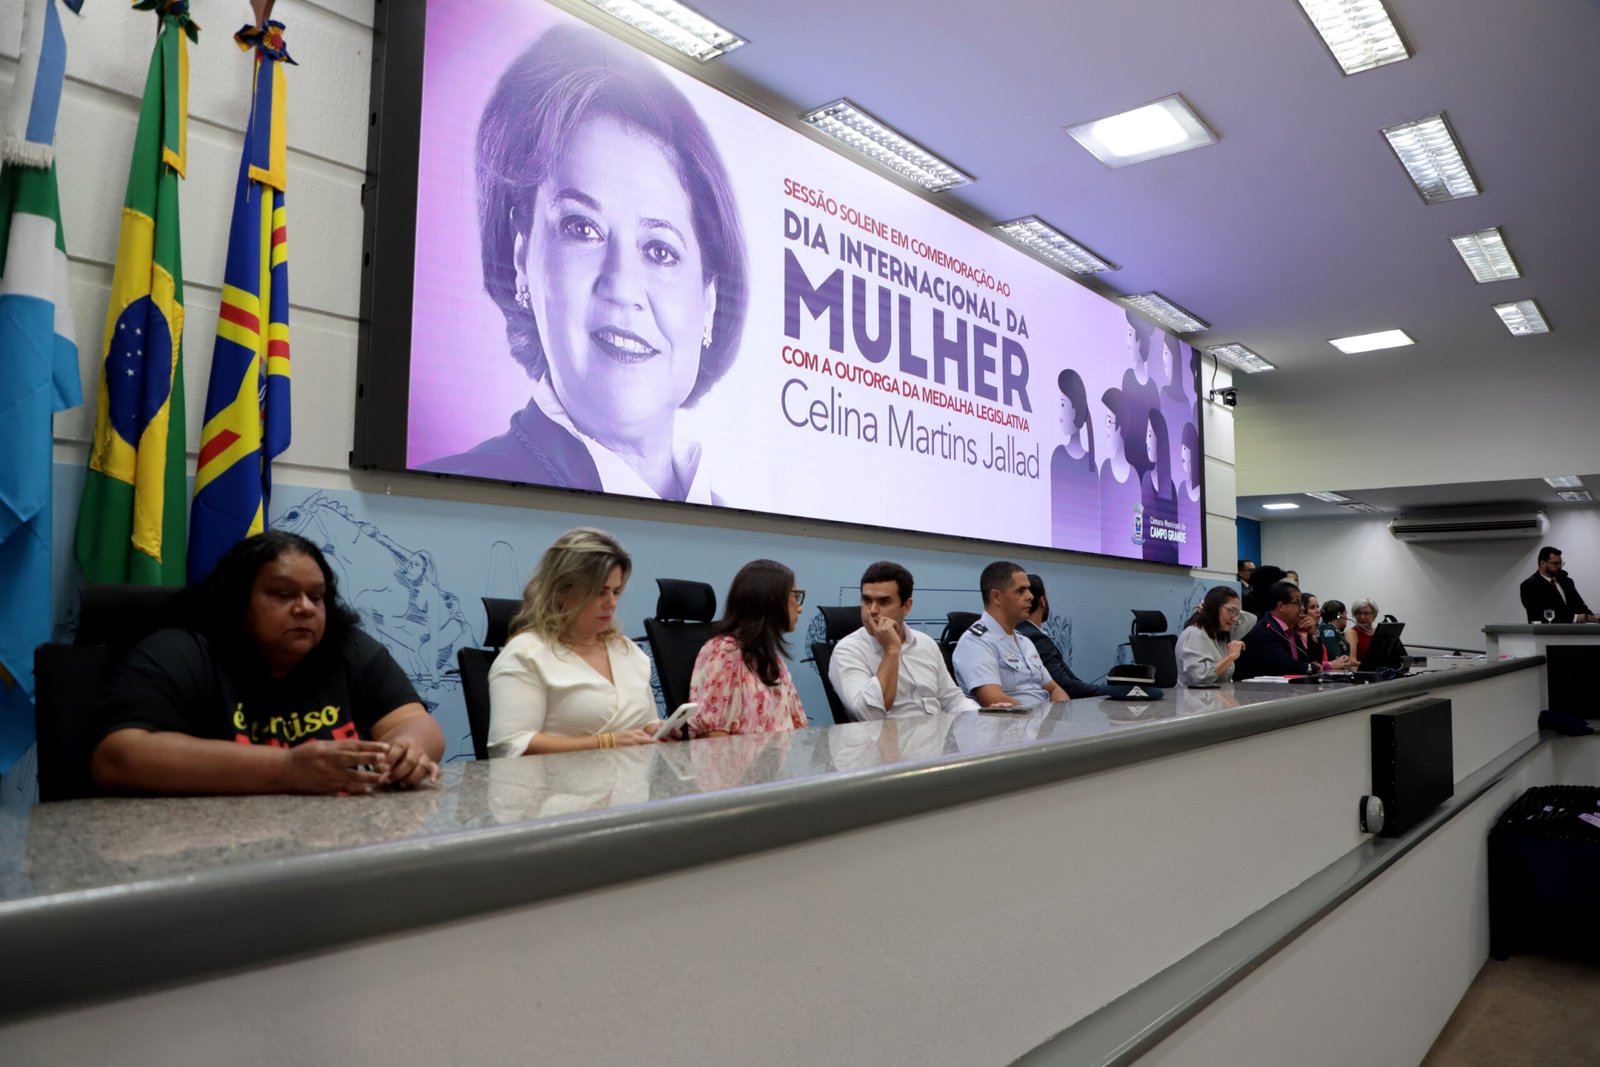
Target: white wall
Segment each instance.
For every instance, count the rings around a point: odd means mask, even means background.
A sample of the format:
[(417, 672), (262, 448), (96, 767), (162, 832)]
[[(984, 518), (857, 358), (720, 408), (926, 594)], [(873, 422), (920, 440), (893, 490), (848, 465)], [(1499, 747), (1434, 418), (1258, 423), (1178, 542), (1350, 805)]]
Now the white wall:
[[(362, 207), (372, 36), (373, 0), (281, 0), (273, 16), (286, 24), (286, 45), (299, 66), (288, 67), (288, 214), (295, 436), (279, 471), (300, 467), (344, 469), (353, 434), (354, 386), (360, 287)], [(57, 156), (85, 404), (56, 418), (57, 457), (81, 462), (92, 434), (100, 354), (131, 148), (153, 40), (155, 16), (119, 4), (87, 4), (83, 18), (62, 13), (68, 48), (68, 75), (57, 133)], [(241, 3), (227, 16), (217, 5), (201, 5), (196, 14), (203, 27), (200, 43), (190, 48), (188, 167), (181, 194), (186, 323), (184, 350), (190, 455), (198, 449), (234, 189), (249, 100), (252, 56), (237, 49), (230, 36), (249, 15)], [(21, 4), (0, 6), (0, 77), (14, 79), (20, 38)]]
[(1403, 351), (1347, 359), (1330, 352), (1328, 367), (1273, 381), (1274, 375), (1242, 376), (1237, 426), (1240, 455), (1248, 459), (1240, 468), (1239, 494), (1247, 496), (1287, 492), (1360, 489), (1517, 479), (1600, 471), (1600, 436), (1592, 430), (1596, 411), (1600, 411), (1600, 372), (1596, 371), (1593, 343), (1555, 352), (1541, 349), (1537, 357), (1489, 383), (1467, 375), (1443, 378), (1407, 371)]
[(1406, 642), (1453, 644), (1482, 650), (1485, 624), (1526, 622), (1516, 587), (1534, 571), (1537, 548), (1546, 543), (1560, 547), (1578, 588), (1592, 604), (1600, 604), (1600, 511), (1593, 508), (1550, 508), (1551, 527), (1545, 539), (1426, 543), (1401, 543), (1389, 534), (1386, 517), (1262, 521), (1262, 561), (1297, 570), (1303, 587), (1325, 601), (1333, 596), (1348, 603), (1361, 596), (1374, 597), (1381, 610), (1407, 622)]

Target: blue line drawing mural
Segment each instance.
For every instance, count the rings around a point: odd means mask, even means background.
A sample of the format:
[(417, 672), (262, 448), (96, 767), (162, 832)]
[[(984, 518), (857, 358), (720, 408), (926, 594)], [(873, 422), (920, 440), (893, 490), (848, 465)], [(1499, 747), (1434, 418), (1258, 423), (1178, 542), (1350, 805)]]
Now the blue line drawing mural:
[(363, 616), (364, 625), (388, 647), (432, 711), (446, 695), (458, 692), (460, 683), (455, 673), (456, 650), (476, 640), (455, 594), (440, 587), (433, 557), (426, 551), (414, 551), (394, 541), (373, 524), (356, 517), (347, 506), (317, 491), (283, 513), (274, 526), (307, 537), (322, 549), (337, 574), (345, 600)]

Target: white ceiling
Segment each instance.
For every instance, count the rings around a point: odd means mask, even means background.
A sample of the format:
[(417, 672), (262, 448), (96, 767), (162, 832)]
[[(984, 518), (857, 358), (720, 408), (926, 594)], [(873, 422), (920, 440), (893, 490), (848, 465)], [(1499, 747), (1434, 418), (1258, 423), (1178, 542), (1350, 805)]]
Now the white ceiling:
[[(1332, 374), (1470, 375), (1488, 387), (1538, 361), (1569, 365), (1600, 337), (1600, 213), (1595, 208), (1600, 106), (1600, 4), (1585, 0), (1387, 0), (1414, 54), (1408, 61), (1345, 77), (1294, 0), (986, 0), (816, 0), (803, 6), (762, 0), (696, 0), (696, 7), (752, 42), (695, 73), (781, 117), (846, 96), (979, 179), (970, 186), (932, 198), (980, 224), (1035, 213), (1123, 268), (1087, 284), (1111, 295), (1157, 290), (1213, 325), (1194, 344), (1245, 343), (1281, 369), (1239, 381), (1246, 399), (1309, 389)], [(1104, 168), (1061, 131), (1062, 127), (1125, 109), (1179, 91), (1221, 137), (1214, 146), (1117, 170)], [(1445, 110), (1484, 192), (1478, 197), (1425, 207), (1383, 140), (1380, 127)], [(1478, 286), (1449, 245), (1449, 235), (1500, 225), (1525, 277)], [(1554, 330), (1542, 337), (1512, 339), (1491, 310), (1492, 303), (1536, 296)], [(1418, 343), (1397, 353), (1345, 357), (1326, 344), (1328, 337), (1403, 327)]]

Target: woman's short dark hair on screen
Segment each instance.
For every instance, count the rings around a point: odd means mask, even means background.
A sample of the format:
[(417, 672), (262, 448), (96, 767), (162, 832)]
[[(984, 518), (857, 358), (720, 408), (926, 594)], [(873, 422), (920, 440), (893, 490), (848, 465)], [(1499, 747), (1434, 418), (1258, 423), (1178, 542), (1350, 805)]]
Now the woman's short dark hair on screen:
[(646, 58), (588, 27), (564, 26), (548, 30), (522, 52), (501, 75), (481, 117), (476, 144), (477, 194), (484, 288), (504, 316), (511, 353), (536, 381), (548, 373), (534, 312), (517, 304), (515, 241), (529, 235), (535, 193), (580, 128), (595, 117), (608, 116), (655, 139), (672, 162), (691, 203), (694, 235), (702, 254), (706, 282), (717, 283), (711, 341), (701, 354), (698, 378), (685, 403), (691, 406), (725, 374), (737, 353), (747, 305), (747, 274), (744, 240), (731, 182), (708, 130), (686, 97)]
[(360, 617), (341, 600), (336, 576), (320, 548), (305, 537), (282, 530), (272, 530), (241, 540), (228, 549), (207, 576), (179, 593), (176, 611), (178, 618), (220, 645), (248, 645), (244, 624), (256, 578), (263, 567), (285, 555), (303, 554), (316, 563), (323, 576), (326, 621), (321, 646), (336, 648), (346, 631), (357, 626)]

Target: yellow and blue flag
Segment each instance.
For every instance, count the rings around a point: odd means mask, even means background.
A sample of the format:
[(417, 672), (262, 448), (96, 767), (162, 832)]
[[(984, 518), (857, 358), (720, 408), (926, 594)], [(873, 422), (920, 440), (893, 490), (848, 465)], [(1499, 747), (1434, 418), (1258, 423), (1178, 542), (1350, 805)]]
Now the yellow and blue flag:
[(68, 293), (67, 257), (53, 156), (54, 131), (65, 66), (65, 42), (55, 0), (27, 0), (23, 13), (22, 49), (13, 97), (8, 108), (0, 168), (0, 457), (0, 621), (0, 773), (8, 769), (33, 741), (33, 651), (52, 635), (52, 415), (82, 402)]
[(288, 272), (285, 209), (286, 160), (284, 63), (293, 64), (283, 45), (283, 23), (269, 21), (260, 26), (246, 27), (234, 36), (242, 50), (254, 50), (252, 105), (240, 165), (191, 511), (188, 570), (191, 582), (204, 578), (233, 543), (264, 530), (271, 483), (271, 463), (290, 443), (290, 380)]
[(185, 0), (141, 0), (132, 7), (156, 12), (159, 24), (140, 111), (122, 219), (104, 337), (95, 430), (76, 528), (75, 554), (87, 581), (177, 585), (184, 582), (186, 530), (186, 431), (182, 365), (183, 279), (180, 244), (179, 183), (185, 171), (188, 70), (187, 42), (199, 38)]

